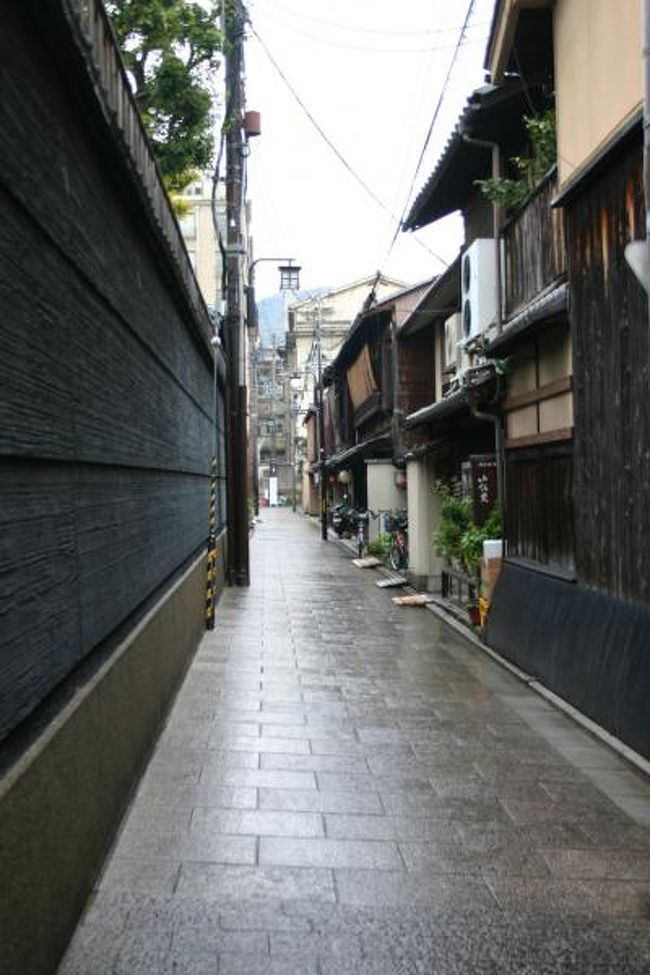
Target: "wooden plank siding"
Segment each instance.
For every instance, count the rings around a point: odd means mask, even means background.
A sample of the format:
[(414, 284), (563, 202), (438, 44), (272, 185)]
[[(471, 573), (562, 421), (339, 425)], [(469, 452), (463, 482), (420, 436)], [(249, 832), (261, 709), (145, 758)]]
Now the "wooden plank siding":
[(398, 406), (405, 416), (426, 406), (435, 400), (435, 377), (434, 344), (431, 330), (427, 328), (401, 340), (399, 346)]
[(551, 210), (550, 203), (557, 190), (555, 173), (547, 177), (524, 207), (514, 215), (503, 230), (505, 257), (505, 313), (507, 319), (520, 311), (534, 298), (563, 276), (566, 270), (566, 259), (564, 239), (563, 213), (561, 209)]
[(8, 733), (101, 642), (107, 639), (191, 559), (208, 538), (209, 470), (213, 433), (213, 377), (206, 308), (183, 288), (177, 261), (137, 187), (123, 145), (118, 144), (72, 46), (53, 33), (58, 3), (36, 12), (36, 4), (4, 5), (0, 17), (0, 212), (0, 492), (0, 737)]
[(645, 219), (640, 134), (635, 145), (620, 148), (601, 171), (567, 204), (566, 217), (568, 259), (571, 288), (571, 317), (573, 340), (575, 426), (575, 502), (577, 567), (581, 583), (630, 601), (650, 602), (650, 375), (650, 347), (647, 298), (625, 261), (624, 248), (631, 239), (643, 237)]
[(506, 533), (509, 557), (520, 559), (571, 576), (574, 572), (573, 461), (571, 444), (556, 444), (543, 447), (510, 451), (506, 454)]

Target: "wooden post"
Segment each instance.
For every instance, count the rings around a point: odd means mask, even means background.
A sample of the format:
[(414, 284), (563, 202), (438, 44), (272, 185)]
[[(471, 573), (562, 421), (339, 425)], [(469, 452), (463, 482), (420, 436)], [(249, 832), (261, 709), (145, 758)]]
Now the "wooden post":
[(229, 358), (228, 403), (228, 499), (228, 580), (231, 585), (249, 586), (248, 508), (247, 501), (247, 398), (242, 276), (243, 261), (246, 255), (242, 232), (245, 141), (243, 130), (243, 47), (245, 11), (241, 0), (234, 0), (224, 5), (224, 24), (226, 59), (226, 210), (227, 220), (226, 261), (226, 335)]

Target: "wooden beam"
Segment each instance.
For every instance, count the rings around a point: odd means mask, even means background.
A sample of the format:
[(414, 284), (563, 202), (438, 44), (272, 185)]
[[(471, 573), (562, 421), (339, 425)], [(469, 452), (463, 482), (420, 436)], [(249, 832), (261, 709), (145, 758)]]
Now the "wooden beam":
[(503, 403), (503, 411), (510, 412), (532, 404), (541, 402), (572, 390), (573, 384), (571, 375), (560, 379), (537, 388), (508, 398)]
[(515, 438), (509, 439), (505, 441), (505, 448), (509, 450), (537, 446), (554, 442), (571, 440), (573, 436), (573, 427), (567, 427), (541, 433)]

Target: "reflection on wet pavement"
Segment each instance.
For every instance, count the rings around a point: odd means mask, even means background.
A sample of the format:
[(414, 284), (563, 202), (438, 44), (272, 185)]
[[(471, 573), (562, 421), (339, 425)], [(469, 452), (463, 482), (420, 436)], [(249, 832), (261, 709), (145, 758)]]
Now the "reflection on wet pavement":
[(59, 973), (150, 973), (320, 975), (415, 973), (648, 973), (650, 966), (650, 790), (646, 779), (425, 609), (397, 609), (371, 573), (355, 569), (338, 545), (321, 542), (317, 529), (298, 513), (266, 510), (252, 542), (251, 590), (227, 590), (218, 606), (215, 631), (205, 636), (171, 714), (102, 879)]

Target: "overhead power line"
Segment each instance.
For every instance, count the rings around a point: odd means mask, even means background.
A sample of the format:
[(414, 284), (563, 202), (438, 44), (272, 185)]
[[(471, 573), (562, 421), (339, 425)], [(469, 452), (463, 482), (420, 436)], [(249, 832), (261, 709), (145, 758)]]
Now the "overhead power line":
[[(257, 40), (273, 67), (289, 90), (300, 107), (318, 133), (352, 177), (381, 209), (396, 223), (398, 232), (402, 222), (357, 173), (324, 131), (295, 90), (249, 19), (250, 30)], [(421, 240), (414, 238), (419, 245), (446, 267), (447, 263)]]
[[(407, 54), (412, 55), (434, 53), (440, 51), (455, 49), (456, 44), (447, 44), (428, 46), (411, 46), (391, 47), (375, 46), (371, 44), (367, 45), (345, 41), (307, 30), (278, 18), (274, 16), (273, 23), (324, 46), (334, 47), (335, 49), (346, 50), (368, 54), (386, 55), (391, 54)], [(463, 42), (465, 45), (485, 42), (486, 36), (482, 34), (478, 37), (468, 38)]]
[[(279, 3), (275, 0), (274, 6), (283, 12), (304, 21), (348, 32), (359, 33), (366, 35), (397, 36), (435, 36), (446, 33), (454, 34), (460, 29), (459, 25), (449, 27), (427, 28), (410, 28), (390, 27), (382, 28), (344, 24), (310, 16), (285, 4)], [(484, 21), (471, 26), (475, 27), (490, 26), (490, 21)]]
[(419, 156), (406, 198), (404, 206), (384, 261), (384, 266), (389, 258), (403, 224), (411, 199), (414, 187), (420, 171), (425, 154), (430, 142), (433, 131), (446, 95), (453, 69), (456, 63), (466, 29), (474, 9), (475, 0), (469, 0), (467, 11), (441, 91)]

